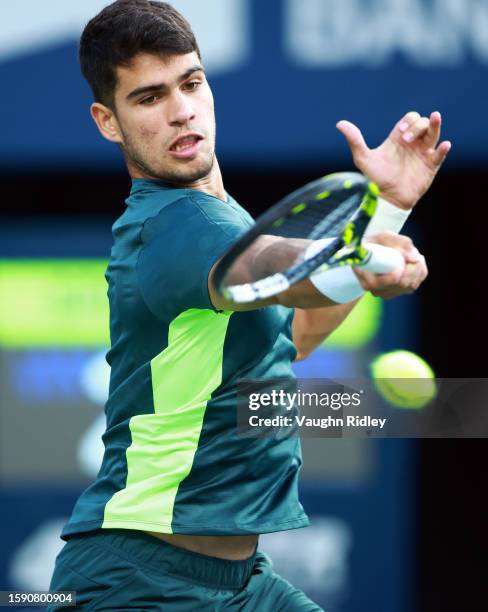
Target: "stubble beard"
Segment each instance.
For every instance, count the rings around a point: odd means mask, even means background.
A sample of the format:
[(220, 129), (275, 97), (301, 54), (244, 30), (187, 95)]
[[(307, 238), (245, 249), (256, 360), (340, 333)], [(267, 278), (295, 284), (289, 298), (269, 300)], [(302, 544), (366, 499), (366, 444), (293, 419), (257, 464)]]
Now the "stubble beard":
[(199, 154), (202, 158), (196, 167), (185, 167), (182, 161), (181, 168), (177, 166), (178, 162), (172, 162), (175, 166), (171, 168), (168, 164), (158, 167), (148, 159), (149, 155), (145, 154), (142, 147), (136, 145), (127, 134), (124, 134), (124, 142), (120, 146), (127, 163), (137, 167), (142, 173), (151, 178), (180, 186), (191, 184), (204, 178), (210, 174), (215, 162), (215, 147), (213, 146), (210, 152), (203, 154)]

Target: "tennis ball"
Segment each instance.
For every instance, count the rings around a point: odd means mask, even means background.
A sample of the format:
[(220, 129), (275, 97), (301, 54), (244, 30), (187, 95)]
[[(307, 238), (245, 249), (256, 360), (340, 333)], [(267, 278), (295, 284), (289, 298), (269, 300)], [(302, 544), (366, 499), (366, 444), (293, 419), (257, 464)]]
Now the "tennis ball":
[(436, 396), (437, 390), (434, 372), (427, 362), (413, 352), (398, 350), (378, 356), (370, 365), (371, 372), (376, 388), (382, 397), (391, 404), (397, 407), (418, 409), (424, 407)]

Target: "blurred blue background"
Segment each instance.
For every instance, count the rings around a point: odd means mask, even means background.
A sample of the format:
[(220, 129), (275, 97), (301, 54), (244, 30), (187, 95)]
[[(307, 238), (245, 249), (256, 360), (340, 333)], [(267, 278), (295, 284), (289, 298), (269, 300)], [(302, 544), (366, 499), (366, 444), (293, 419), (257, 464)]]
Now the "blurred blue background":
[[(460, 202), (477, 206), (477, 188), (486, 172), (488, 129), (488, 3), (480, 0), (209, 0), (203, 2), (183, 0), (172, 2), (194, 25), (216, 100), (219, 156), (227, 188), (254, 216), (300, 184), (325, 172), (352, 169), (348, 148), (334, 126), (343, 117), (359, 125), (371, 147), (380, 143), (404, 113), (414, 109), (424, 114), (439, 109), (444, 115), (445, 137), (454, 141), (454, 149), (436, 184), (406, 227), (431, 263), (431, 278), (417, 295), (389, 302), (367, 301), (337, 335), (296, 368), (300, 377), (366, 376), (372, 355), (398, 347), (419, 351), (431, 361), (438, 375), (479, 376), (467, 357), (459, 360), (464, 332), (446, 327), (454, 311), (446, 306), (447, 289), (456, 268), (445, 263), (449, 244), (463, 232), (463, 221), (454, 218)], [(77, 66), (77, 40), (85, 22), (106, 4), (104, 0), (24, 2), (2, 7), (0, 59), (2, 135), (0, 153), (2, 208), (0, 230), (0, 582), (0, 589), (47, 589), (54, 558), (62, 543), (57, 536), (79, 493), (96, 474), (100, 458), (100, 434), (108, 372), (103, 358), (108, 342), (107, 309), (103, 271), (111, 246), (111, 225), (122, 211), (129, 187), (119, 149), (102, 140), (88, 114), (91, 96)], [(331, 612), (408, 612), (440, 606), (430, 579), (421, 570), (442, 556), (444, 535), (433, 515), (452, 487), (440, 488), (434, 461), (439, 449), (404, 440), (304, 440), (303, 502), (314, 523), (309, 529), (263, 537), (262, 546), (275, 558), (277, 569)], [(437, 572), (439, 585), (449, 575)]]

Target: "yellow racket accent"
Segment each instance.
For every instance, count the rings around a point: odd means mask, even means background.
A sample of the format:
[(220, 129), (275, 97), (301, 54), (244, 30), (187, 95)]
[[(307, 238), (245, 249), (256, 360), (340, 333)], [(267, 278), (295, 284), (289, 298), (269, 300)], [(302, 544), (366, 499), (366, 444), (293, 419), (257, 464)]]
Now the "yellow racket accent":
[(348, 223), (344, 230), (343, 236), (343, 240), (345, 245), (348, 245), (353, 241), (355, 233), (355, 228), (354, 223)]
[(306, 209), (307, 205), (306, 203), (300, 203), (291, 209), (291, 213), (295, 215), (301, 212), (305, 209)]
[(319, 193), (316, 197), (316, 199), (320, 201), (321, 200), (327, 199), (330, 195), (330, 191), (325, 191), (321, 193)]

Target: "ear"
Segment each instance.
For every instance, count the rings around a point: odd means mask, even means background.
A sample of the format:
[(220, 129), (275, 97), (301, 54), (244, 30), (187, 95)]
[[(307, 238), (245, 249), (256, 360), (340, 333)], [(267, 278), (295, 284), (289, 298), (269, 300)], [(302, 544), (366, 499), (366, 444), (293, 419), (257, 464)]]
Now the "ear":
[(91, 115), (103, 137), (112, 142), (121, 144), (122, 140), (118, 122), (114, 113), (110, 108), (100, 103), (93, 103), (90, 109)]

